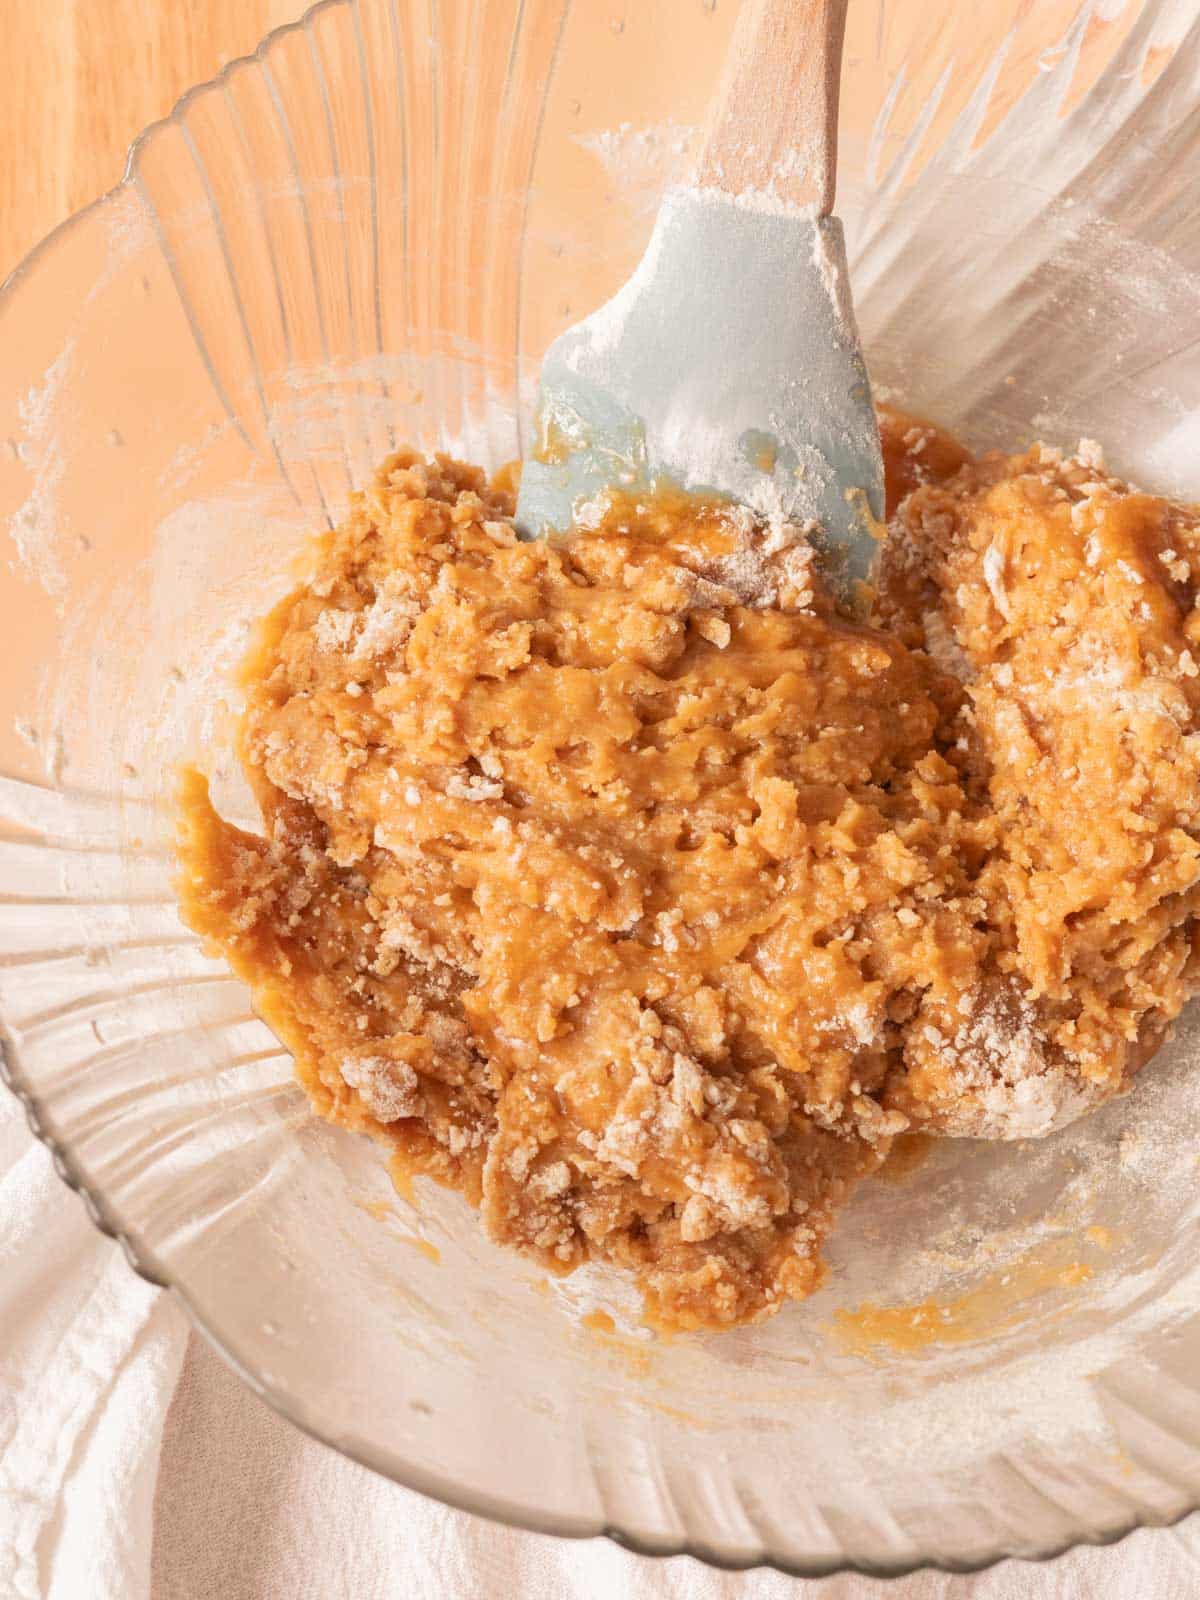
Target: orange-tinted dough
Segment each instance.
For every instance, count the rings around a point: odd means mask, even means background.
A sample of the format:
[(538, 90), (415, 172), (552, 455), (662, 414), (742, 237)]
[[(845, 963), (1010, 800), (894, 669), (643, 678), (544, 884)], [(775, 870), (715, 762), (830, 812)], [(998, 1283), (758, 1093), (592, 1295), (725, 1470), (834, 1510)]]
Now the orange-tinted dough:
[(602, 1256), (636, 1275), (652, 1318), (670, 1326), (724, 1326), (764, 1316), (820, 1281), (819, 1246), (838, 1204), (906, 1126), (1003, 1136), (1042, 1132), (1118, 1088), (1193, 988), (1196, 845), (1196, 517), (1107, 480), (1089, 452), (1065, 462), (1044, 450), (974, 462), (948, 437), (906, 419), (884, 417), (893, 514), (875, 623), (858, 627), (832, 613), (797, 529), (757, 527), (745, 512), (664, 495), (644, 504), (617, 499), (599, 524), (553, 546), (516, 541), (509, 496), (455, 462), (396, 455), (315, 555), (312, 578), (272, 613), (246, 666), (242, 755), (265, 817), (261, 839), (221, 822), (197, 776), (188, 780), (182, 848), (184, 913), (249, 980), (321, 1113), (390, 1141), (402, 1166), (464, 1189), (491, 1233), (561, 1271)]

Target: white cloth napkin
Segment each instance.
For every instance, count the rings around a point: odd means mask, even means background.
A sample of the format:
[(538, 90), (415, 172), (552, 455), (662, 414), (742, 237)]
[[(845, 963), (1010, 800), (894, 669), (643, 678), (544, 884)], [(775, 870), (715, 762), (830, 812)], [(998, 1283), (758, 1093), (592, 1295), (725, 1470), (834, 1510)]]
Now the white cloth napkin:
[(133, 1274), (118, 1248), (97, 1234), (27, 1131), (15, 1101), (0, 1090), (0, 1600), (419, 1600), (793, 1600), (944, 1600), (1179, 1600), (1200, 1595), (1200, 1515), (1175, 1530), (1141, 1531), (1111, 1550), (1080, 1550), (1044, 1566), (1010, 1562), (971, 1579), (927, 1573), (889, 1584), (849, 1576), (806, 1585), (768, 1572), (723, 1575), (684, 1557), (662, 1562), (630, 1555), (607, 1541), (572, 1542), (506, 1530), (402, 1490), (304, 1437), (248, 1393), (193, 1333), (170, 1295), (152, 1290)]

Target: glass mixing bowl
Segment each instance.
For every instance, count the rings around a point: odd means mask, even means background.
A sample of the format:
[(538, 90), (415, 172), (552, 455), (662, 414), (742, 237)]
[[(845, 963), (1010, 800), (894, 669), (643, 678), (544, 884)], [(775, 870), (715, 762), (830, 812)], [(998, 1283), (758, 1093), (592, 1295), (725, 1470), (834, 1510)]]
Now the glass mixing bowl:
[[(281, 1050), (236, 983), (180, 925), (171, 896), (174, 764), (199, 759), (228, 815), (253, 819), (227, 740), (237, 701), (227, 679), (252, 619), (283, 592), (303, 536), (327, 525), (395, 440), (445, 447), (494, 465), (520, 453), (540, 351), (629, 272), (711, 91), (735, 12), (727, 0), (329, 0), (187, 99), (136, 143), (122, 184), (53, 234), (7, 282), (0, 305), (0, 504), (9, 540), (0, 570), (0, 1010), (7, 1077), (100, 1226), (122, 1239), (137, 1270), (169, 1288), (248, 1384), (299, 1425), (398, 1481), (517, 1525), (808, 1573), (982, 1565), (1007, 1552), (1033, 1556), (1178, 1516), (1200, 1502), (1197, 1024), (1188, 1020), (1127, 1100), (1040, 1144), (941, 1143), (906, 1180), (868, 1184), (836, 1230), (827, 1287), (766, 1325), (722, 1337), (651, 1338), (621, 1285), (595, 1269), (558, 1284), (489, 1245), (461, 1200), (427, 1186), (393, 1193), (378, 1148), (310, 1117)], [(1200, 3), (996, 0), (988, 8), (854, 0), (847, 43), (840, 190), (866, 347), (879, 388), (984, 444), (1099, 437), (1115, 466), (1160, 489), (1200, 495), (1200, 235), (1192, 180), (1200, 135)]]

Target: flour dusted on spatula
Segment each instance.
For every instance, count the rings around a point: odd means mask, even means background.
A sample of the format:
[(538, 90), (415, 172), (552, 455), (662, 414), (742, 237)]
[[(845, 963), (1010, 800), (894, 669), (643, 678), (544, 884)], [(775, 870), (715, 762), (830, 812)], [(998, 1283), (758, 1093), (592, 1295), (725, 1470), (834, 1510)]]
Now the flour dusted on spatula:
[(814, 525), (826, 581), (843, 603), (855, 604), (875, 565), (882, 494), (878, 433), (853, 316), (843, 236), (837, 220), (789, 201), (786, 189), (738, 192), (693, 182), (668, 189), (646, 249), (635, 271), (614, 297), (557, 338), (543, 360), (536, 434), (555, 445), (536, 448), (522, 470), (517, 522), (528, 535), (571, 527), (578, 507), (608, 486), (637, 492), (663, 483), (737, 502), (772, 524)]
[[(858, 335), (848, 277), (840, 251), (834, 248), (834, 234), (816, 225), (823, 219), (815, 203), (798, 205), (786, 197), (786, 185), (776, 180), (791, 174), (789, 167), (764, 187), (744, 187), (732, 193), (724, 189), (679, 185), (676, 191), (683, 197), (717, 207), (732, 204), (741, 210), (767, 217), (785, 217), (811, 226), (810, 256), (819, 280), (833, 310), (834, 325), (848, 342), (856, 342)], [(791, 152), (795, 170), (803, 168), (809, 157), (798, 150)]]

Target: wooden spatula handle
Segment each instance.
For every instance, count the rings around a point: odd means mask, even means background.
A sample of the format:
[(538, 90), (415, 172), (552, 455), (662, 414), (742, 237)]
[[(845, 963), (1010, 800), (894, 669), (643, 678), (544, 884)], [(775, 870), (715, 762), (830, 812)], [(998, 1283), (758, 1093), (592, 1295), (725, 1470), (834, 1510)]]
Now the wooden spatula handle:
[(700, 187), (718, 189), (735, 196), (764, 192), (791, 206), (815, 206), (818, 216), (832, 213), (835, 189), (838, 103), (842, 50), (848, 0), (743, 0), (731, 43), (728, 60), (703, 139), (693, 181)]

